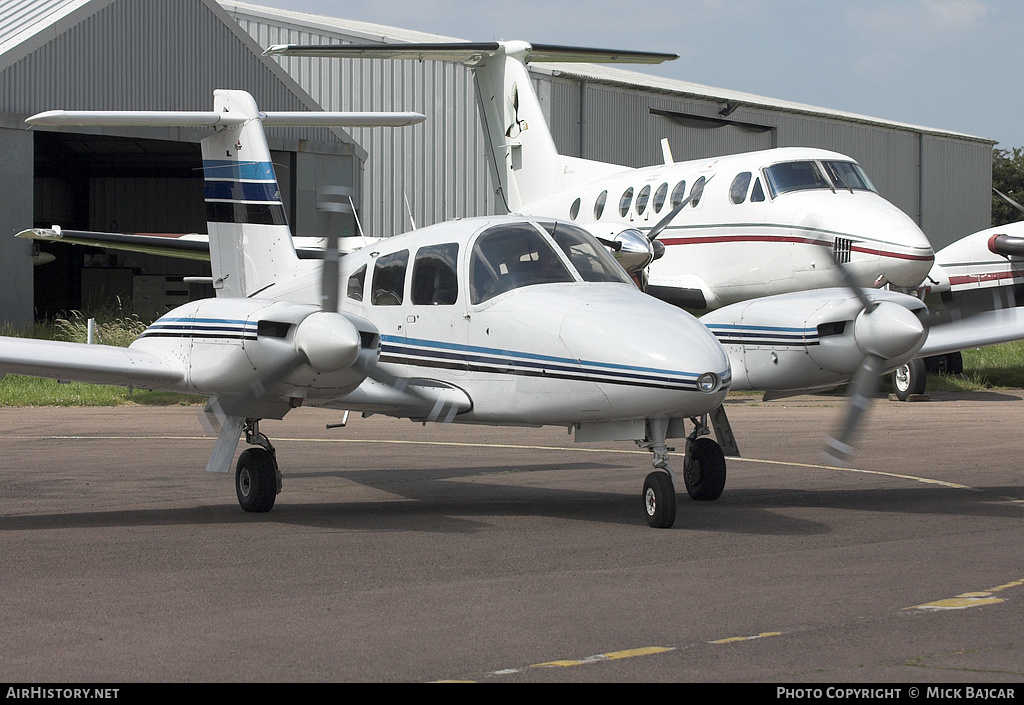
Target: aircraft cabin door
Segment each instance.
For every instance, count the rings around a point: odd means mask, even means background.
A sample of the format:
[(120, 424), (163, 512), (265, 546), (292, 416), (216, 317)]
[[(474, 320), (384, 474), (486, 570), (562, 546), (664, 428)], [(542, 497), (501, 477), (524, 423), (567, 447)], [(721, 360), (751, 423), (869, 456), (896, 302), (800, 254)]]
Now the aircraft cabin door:
[[(459, 244), (453, 242), (422, 246), (416, 252), (412, 262), (410, 288), (403, 328), (410, 351), (414, 351), (420, 364), (434, 368), (430, 375), (439, 378), (465, 376), (467, 369), (464, 359), (464, 344), (467, 338), (466, 296), (460, 296), (457, 273), (458, 269)], [(422, 369), (417, 374), (426, 375)]]

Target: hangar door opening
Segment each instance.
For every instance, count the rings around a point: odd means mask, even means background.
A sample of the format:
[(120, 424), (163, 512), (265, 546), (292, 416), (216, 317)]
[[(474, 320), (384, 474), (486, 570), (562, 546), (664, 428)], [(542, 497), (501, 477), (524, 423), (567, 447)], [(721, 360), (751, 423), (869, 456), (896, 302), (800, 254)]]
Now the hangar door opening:
[[(35, 133), (34, 162), (34, 227), (121, 233), (207, 233), (202, 160), (198, 136), (195, 142), (39, 130)], [(147, 321), (186, 301), (212, 295), (212, 286), (183, 282), (183, 277), (208, 277), (210, 272), (208, 263), (130, 252), (54, 243), (40, 243), (40, 250), (54, 255), (55, 260), (34, 268), (35, 315), (38, 321), (75, 310), (89, 316), (109, 314), (128, 315), (135, 313)], [(275, 151), (273, 157), (289, 222), (294, 222), (293, 179), (295, 154)]]

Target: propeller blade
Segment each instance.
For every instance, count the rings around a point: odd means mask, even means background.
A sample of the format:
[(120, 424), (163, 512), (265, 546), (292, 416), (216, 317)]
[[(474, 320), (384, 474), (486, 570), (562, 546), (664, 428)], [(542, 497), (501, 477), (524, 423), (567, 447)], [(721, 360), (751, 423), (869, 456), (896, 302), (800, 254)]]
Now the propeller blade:
[(680, 212), (692, 201), (696, 198), (699, 199), (706, 185), (714, 176), (714, 175), (702, 181), (698, 180), (698, 182), (694, 184), (688, 197), (666, 214), (647, 234), (648, 239), (653, 242)]
[(1005, 200), (1019, 212), (1024, 213), (1024, 206), (1023, 206), (1005, 194), (994, 188), (993, 187), (993, 191)]
[(350, 196), (351, 188), (328, 186), (321, 191), (317, 209), (328, 214), (323, 266), (321, 274), (321, 310), (329, 312), (337, 312), (339, 307), (340, 267), (339, 232), (341, 225), (340, 215), (354, 212), (350, 203), (344, 202), (344, 198)]
[(878, 389), (880, 378), (885, 366), (885, 359), (870, 354), (864, 358), (850, 386), (849, 402), (844, 419), (835, 434), (827, 438), (824, 454), (826, 460), (841, 466), (847, 466), (855, 448), (852, 444), (862, 416), (869, 406)]
[(877, 304), (869, 299), (865, 291), (855, 280), (853, 275), (845, 264), (839, 261), (837, 257), (833, 254), (833, 260), (847, 288), (851, 289), (859, 300), (866, 311), (873, 311)]

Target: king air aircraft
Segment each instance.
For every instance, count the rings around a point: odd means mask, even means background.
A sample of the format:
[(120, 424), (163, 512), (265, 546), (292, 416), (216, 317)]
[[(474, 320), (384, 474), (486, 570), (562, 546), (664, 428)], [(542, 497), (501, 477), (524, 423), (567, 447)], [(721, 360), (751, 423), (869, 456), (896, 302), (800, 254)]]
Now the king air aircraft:
[[(927, 238), (910, 218), (879, 195), (861, 167), (849, 156), (816, 148), (781, 148), (675, 163), (665, 147), (665, 163), (637, 169), (558, 154), (526, 66), (530, 61), (634, 63), (659, 63), (676, 55), (539, 45), (517, 42), (368, 45), (277, 45), (266, 50), (269, 55), (459, 61), (473, 69), (481, 114), (488, 134), (492, 171), (508, 212), (567, 219), (587, 229), (610, 248), (647, 293), (697, 313), (728, 350), (733, 372), (732, 390), (757, 390), (773, 396), (829, 389), (852, 380), (854, 401), (826, 453), (840, 463), (848, 458), (858, 417), (883, 373), (906, 366), (911, 360), (1023, 337), (1024, 325), (1013, 312), (998, 320), (963, 320), (934, 325), (917, 293), (933, 265), (935, 255)], [(730, 429), (719, 429), (716, 415), (716, 432), (728, 455), (737, 452)]]
[[(0, 337), (0, 372), (208, 395), (207, 418), (221, 428), (206, 469), (228, 473), (241, 435), (251, 447), (240, 454), (235, 467), (236, 495), (246, 512), (269, 512), (282, 485), (277, 455), (260, 424), (304, 405), (427, 421), (514, 426), (562, 425), (574, 430), (576, 440), (633, 440), (652, 452), (655, 468), (642, 489), (646, 518), (653, 527), (671, 527), (675, 514), (675, 485), (665, 440), (687, 436), (687, 482), (692, 491), (717, 496), (725, 482), (725, 464), (720, 446), (706, 437), (708, 414), (721, 407), (731, 380), (729, 358), (713, 334), (690, 314), (642, 293), (596, 238), (578, 226), (549, 217), (495, 216), (448, 222), (387, 239), (341, 257), (331, 242), (321, 260), (301, 260), (296, 256), (262, 125), (351, 125), (342, 113), (263, 113), (244, 91), (218, 90), (211, 113), (50, 111), (28, 119), (31, 125), (205, 125), (214, 129), (202, 142), (211, 267), (216, 297), (185, 304), (158, 319), (128, 348)], [(693, 432), (686, 436), (685, 419), (695, 422)]]

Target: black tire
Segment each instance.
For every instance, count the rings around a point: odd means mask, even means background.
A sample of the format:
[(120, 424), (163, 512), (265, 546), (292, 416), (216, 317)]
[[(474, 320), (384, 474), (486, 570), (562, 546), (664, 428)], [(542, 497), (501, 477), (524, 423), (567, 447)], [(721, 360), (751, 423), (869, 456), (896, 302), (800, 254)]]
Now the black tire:
[(963, 373), (963, 360), (962, 353), (958, 351), (959, 352), (950, 353), (945, 356), (947, 361), (946, 368), (946, 374), (951, 375), (959, 375)]
[(720, 497), (726, 484), (726, 462), (724, 454), (718, 443), (709, 438), (699, 438), (692, 442), (687, 456), (684, 461), (683, 476), (687, 492), (692, 499), (700, 501), (712, 501)]
[(927, 368), (923, 359), (915, 358), (892, 372), (892, 382), (897, 398), (901, 401), (906, 401), (912, 395), (923, 394), (926, 388), (927, 380)]
[(256, 513), (270, 512), (275, 503), (277, 491), (277, 472), (276, 461), (270, 452), (260, 447), (255, 447), (244, 450), (237, 461), (235, 478), (237, 498), (242, 509), (247, 512)]
[(645, 480), (643, 492), (644, 507), (647, 523), (653, 528), (671, 528), (674, 524), (676, 512), (676, 503), (675, 488), (670, 476), (666, 472), (656, 471), (650, 473)]

